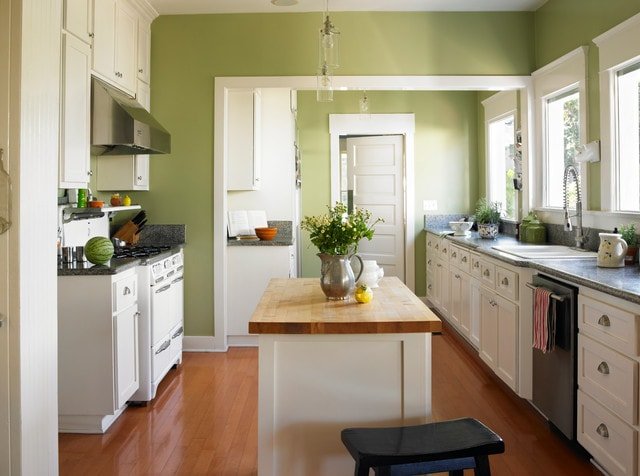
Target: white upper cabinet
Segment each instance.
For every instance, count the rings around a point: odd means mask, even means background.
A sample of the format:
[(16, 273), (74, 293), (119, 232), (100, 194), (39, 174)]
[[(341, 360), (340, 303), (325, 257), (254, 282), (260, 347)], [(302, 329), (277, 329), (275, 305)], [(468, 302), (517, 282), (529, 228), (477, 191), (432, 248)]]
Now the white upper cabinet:
[(129, 3), (123, 0), (94, 0), (94, 18), (93, 25), (94, 35), (93, 58), (93, 71), (98, 76), (121, 89), (133, 97), (136, 91), (136, 81), (137, 77), (136, 66), (138, 19), (138, 14)]
[(61, 115), (59, 181), (59, 188), (86, 188), (90, 177), (90, 73), (91, 55), (90, 46), (72, 35), (63, 33), (61, 93)]
[(260, 168), (261, 130), (260, 117), (261, 106), (259, 90), (237, 90), (228, 92), (227, 137), (228, 179), (227, 190), (260, 190)]
[(138, 21), (138, 38), (137, 65), (137, 78), (147, 84), (150, 84), (150, 52), (151, 30), (151, 22), (145, 18), (141, 16)]
[(92, 34), (91, 7), (91, 2), (87, 0), (64, 0), (63, 23), (63, 27), (67, 32), (72, 34), (84, 42), (90, 45)]

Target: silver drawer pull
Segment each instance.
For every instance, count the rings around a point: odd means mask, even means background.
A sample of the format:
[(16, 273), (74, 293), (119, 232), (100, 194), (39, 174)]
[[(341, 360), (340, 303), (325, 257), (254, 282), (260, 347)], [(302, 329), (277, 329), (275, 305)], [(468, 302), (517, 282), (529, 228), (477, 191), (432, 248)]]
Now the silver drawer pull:
[(156, 294), (161, 293), (170, 289), (171, 285), (170, 284), (163, 287), (162, 287), (156, 291), (155, 292)]
[(490, 272), (488, 269), (485, 269), (483, 273), (483, 274), (485, 277), (489, 277), (491, 273)]
[(453, 276), (457, 279), (459, 279), (462, 277), (458, 274), (456, 274)]
[(178, 337), (182, 334), (183, 334), (184, 330), (182, 326), (172, 335), (172, 339), (174, 339)]
[(489, 299), (489, 304), (493, 307), (494, 307), (498, 304), (497, 303), (495, 300), (491, 299), (490, 301)]
[(461, 259), (462, 262), (465, 263), (467, 262), (467, 257), (465, 256), (464, 255)]
[(611, 324), (608, 316), (603, 314), (598, 320), (598, 324), (605, 327), (610, 327)]
[[(457, 256), (457, 252), (454, 251), (451, 256), (452, 258), (456, 258)], [(445, 251), (446, 253), (446, 250)]]
[(155, 353), (157, 355), (164, 351), (165, 350), (171, 345), (171, 341), (170, 340), (166, 340)]
[(127, 295), (131, 294), (131, 289), (127, 286), (125, 286), (123, 290), (123, 295)]
[(509, 285), (509, 281), (508, 278), (505, 277), (501, 282), (501, 283), (503, 286), (507, 286)]
[(597, 368), (598, 372), (599, 372), (604, 375), (608, 375), (610, 372), (609, 367), (607, 363), (603, 361), (603, 362), (600, 363)]
[(473, 267), (475, 268), (479, 268), (479, 261), (478, 263), (477, 261), (473, 263)]
[(597, 427), (596, 431), (600, 436), (604, 438), (608, 438), (609, 436), (609, 434), (607, 426), (603, 423), (602, 423)]

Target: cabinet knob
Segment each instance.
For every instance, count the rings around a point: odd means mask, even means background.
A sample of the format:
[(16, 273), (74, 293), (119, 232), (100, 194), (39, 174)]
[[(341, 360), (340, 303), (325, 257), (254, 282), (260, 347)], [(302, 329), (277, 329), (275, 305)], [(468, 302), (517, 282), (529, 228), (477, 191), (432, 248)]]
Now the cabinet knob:
[(139, 181), (140, 181), (144, 178), (142, 176), (138, 176), (137, 179)]
[(95, 34), (94, 36), (94, 33), (89, 33), (88, 35), (90, 38), (94, 38)]
[(455, 274), (454, 277), (457, 279), (461, 279), (461, 276), (459, 274)]
[(134, 315), (134, 317), (138, 318), (142, 315), (141, 314), (138, 310)]
[(447, 249), (445, 248), (443, 248), (442, 253), (446, 254), (447, 253)]
[(508, 278), (505, 277), (501, 282), (501, 283), (503, 286), (507, 286), (509, 285), (509, 281)]
[(494, 307), (498, 304), (497, 303), (495, 300), (491, 299), (490, 298), (489, 303), (492, 307)]
[(123, 290), (123, 295), (127, 295), (131, 294), (131, 289), (127, 286), (125, 286)]
[(93, 173), (90, 169), (88, 172), (87, 170), (87, 175), (90, 176), (94, 175), (93, 174)]
[(608, 438), (609, 436), (609, 434), (607, 426), (603, 423), (602, 423), (597, 427), (596, 431), (600, 436), (604, 438)]
[(430, 258), (428, 261), (427, 259), (427, 264), (429, 264), (430, 265), (432, 261), (431, 260)]
[(604, 361), (602, 361), (598, 366), (597, 368), (598, 372), (599, 372), (604, 375), (608, 375), (610, 372), (608, 364)]
[(439, 249), (439, 245), (437, 243), (435, 246), (436, 251), (437, 250)]
[(441, 264), (439, 263), (438, 262), (437, 267), (441, 267)]
[(479, 268), (479, 261), (478, 263), (477, 261), (473, 263), (473, 267), (476, 269)]
[(604, 327), (610, 327), (610, 320), (608, 316), (604, 314), (598, 319), (598, 324)]
[(143, 73), (145, 71), (141, 68), (139, 69), (138, 70), (139, 73)]
[(466, 256), (463, 256), (461, 259), (462, 262), (465, 263), (468, 261)]
[(432, 285), (430, 283), (427, 287), (427, 289), (431, 290), (432, 289)]
[(488, 277), (490, 276), (490, 271), (487, 269), (485, 269), (483, 273), (483, 276)]
[(456, 258), (457, 256), (457, 252), (454, 251), (451, 256), (452, 258)]

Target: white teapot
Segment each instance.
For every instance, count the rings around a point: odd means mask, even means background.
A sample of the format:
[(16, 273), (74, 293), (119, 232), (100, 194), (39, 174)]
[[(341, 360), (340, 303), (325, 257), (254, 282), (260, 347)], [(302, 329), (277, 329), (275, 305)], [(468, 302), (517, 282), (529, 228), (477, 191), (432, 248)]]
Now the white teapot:
[(616, 268), (625, 266), (624, 261), (628, 246), (626, 242), (622, 239), (620, 234), (612, 233), (599, 233), (600, 241), (597, 257), (597, 266), (599, 267)]
[(362, 274), (361, 275), (358, 284), (364, 284), (371, 288), (377, 288), (379, 282), (385, 274), (382, 267), (378, 266), (376, 260), (363, 260)]

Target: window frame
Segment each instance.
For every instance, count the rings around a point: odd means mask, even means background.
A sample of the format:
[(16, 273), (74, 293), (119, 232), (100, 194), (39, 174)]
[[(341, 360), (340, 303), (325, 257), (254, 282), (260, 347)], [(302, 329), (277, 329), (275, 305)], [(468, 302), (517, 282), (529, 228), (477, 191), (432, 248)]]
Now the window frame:
[(640, 215), (640, 211), (620, 211), (619, 202), (617, 142), (617, 100), (616, 93), (617, 73), (631, 65), (640, 62), (640, 42), (636, 41), (640, 35), (640, 13), (632, 17), (592, 40), (598, 46), (600, 62), (599, 68), (601, 153), (601, 210), (633, 217)]
[[(548, 192), (548, 185), (546, 181), (548, 162), (546, 143), (547, 104), (548, 100), (562, 95), (574, 89), (578, 90), (580, 118), (579, 117), (580, 146), (587, 142), (588, 107), (587, 96), (587, 59), (588, 47), (581, 46), (532, 73), (534, 89), (535, 127), (535, 141), (538, 152), (533, 160), (531, 181), (532, 201), (534, 209), (547, 211), (553, 213), (561, 213), (562, 207), (549, 206), (547, 202)], [(584, 209), (588, 210), (588, 167), (580, 166), (580, 178)]]
[[(485, 196), (490, 200), (494, 202), (496, 198), (492, 196), (491, 177), (490, 135), (489, 130), (489, 124), (513, 114), (514, 119), (514, 131), (518, 131), (520, 127), (520, 121), (518, 103), (518, 91), (511, 90), (509, 91), (501, 91), (482, 101), (484, 109), (485, 158)], [(504, 221), (513, 222), (517, 222), (522, 215), (522, 191), (517, 191), (517, 202), (516, 215), (515, 219), (507, 219)]]

